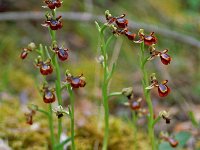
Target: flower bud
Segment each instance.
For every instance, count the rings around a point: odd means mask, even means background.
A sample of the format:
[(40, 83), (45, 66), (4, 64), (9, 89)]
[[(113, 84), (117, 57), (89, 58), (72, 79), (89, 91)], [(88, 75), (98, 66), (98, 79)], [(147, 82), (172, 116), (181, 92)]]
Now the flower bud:
[(28, 49), (33, 50), (37, 47), (36, 46), (35, 43), (32, 42), (28, 44)]
[(164, 111), (159, 112), (159, 116), (163, 118), (166, 122), (166, 124), (169, 124), (171, 119), (168, 117), (170, 116), (169, 113), (164, 110)]
[(127, 87), (129, 88), (123, 88), (122, 91), (122, 95), (126, 96), (128, 99), (132, 99), (134, 95), (133, 94), (133, 88), (131, 87)]

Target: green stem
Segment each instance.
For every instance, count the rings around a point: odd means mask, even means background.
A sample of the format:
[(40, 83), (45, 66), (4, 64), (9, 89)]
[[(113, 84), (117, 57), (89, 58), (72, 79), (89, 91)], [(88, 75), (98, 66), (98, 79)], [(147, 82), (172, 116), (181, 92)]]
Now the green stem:
[(115, 94), (119, 95), (119, 93), (112, 93), (109, 95), (108, 90), (108, 84), (112, 76), (115, 69), (115, 62), (113, 65), (111, 69), (111, 71), (109, 71), (108, 62), (108, 58), (107, 49), (114, 36), (112, 34), (105, 42), (104, 32), (107, 27), (107, 25), (105, 24), (101, 27), (99, 26), (97, 22), (95, 22), (98, 30), (99, 31), (100, 41), (101, 55), (104, 57), (102, 65), (103, 67), (103, 77), (102, 90), (102, 94), (104, 110), (104, 137), (102, 150), (107, 150), (108, 143), (109, 131), (109, 109), (108, 100), (109, 96), (110, 96), (114, 96)]
[[(61, 82), (60, 67), (58, 62), (57, 57), (55, 54), (53, 57), (53, 63), (56, 73), (56, 82), (55, 80), (56, 88), (56, 93), (58, 101), (58, 104), (61, 105), (62, 105), (61, 87)], [(62, 117), (58, 119), (58, 143), (60, 143), (60, 139), (62, 131)], [(56, 40), (56, 31), (52, 30), (49, 27), (50, 37), (51, 35), (52, 46), (53, 44)], [(56, 16), (56, 9), (52, 10), (52, 15), (55, 20)]]
[[(48, 116), (49, 124), (50, 135), (52, 148), (54, 150), (55, 140), (54, 134), (54, 130), (53, 125), (54, 127), (53, 122), (53, 118), (52, 107), (50, 103), (49, 105), (49, 112), (47, 112), (41, 109), (38, 109), (38, 111)], [(40, 52), (42, 56), (42, 60), (46, 59), (45, 58), (44, 48), (43, 47), (41, 43), (39, 46), (40, 48)], [(46, 79), (46, 78), (47, 77), (43, 76), (44, 77), (44, 81), (47, 82)], [(45, 50), (46, 52), (46, 48), (45, 46)]]
[(49, 113), (46, 111), (42, 109), (38, 108), (37, 111), (43, 113), (43, 114), (48, 116), (49, 118)]
[[(60, 67), (58, 63), (57, 57), (58, 56), (54, 55), (53, 60), (54, 67), (56, 72), (56, 82), (55, 80), (56, 84), (56, 93), (58, 101), (58, 105), (61, 105), (62, 107), (62, 103), (61, 88), (61, 78), (60, 71)], [(60, 142), (60, 139), (62, 131), (62, 117), (58, 119), (58, 142)]]
[(133, 129), (134, 127), (133, 131), (134, 129), (134, 150), (137, 150), (137, 115), (135, 111), (132, 113)]
[(104, 132), (103, 150), (107, 150), (108, 141), (109, 129), (109, 109), (108, 102), (107, 89), (107, 85), (108, 85), (104, 79), (102, 91), (103, 98), (104, 112), (105, 127)]
[(142, 42), (140, 46), (140, 68), (142, 72), (143, 77), (142, 80), (143, 89), (144, 95), (145, 96), (149, 111), (150, 115), (149, 113), (148, 120), (148, 129), (149, 137), (151, 142), (152, 150), (156, 150), (155, 140), (154, 133), (154, 125), (153, 127), (154, 120), (153, 115), (154, 117), (153, 108), (153, 107), (150, 95), (150, 91), (145, 89), (148, 85), (149, 87), (149, 83), (148, 74), (146, 68), (145, 69), (146, 59), (144, 53), (144, 42)]
[(160, 121), (161, 117), (159, 115), (154, 121), (152, 126), (154, 127), (156, 124), (157, 123)]
[(122, 95), (122, 92), (113, 92), (108, 95), (109, 98), (113, 96), (118, 96)]
[(109, 131), (109, 113), (108, 96), (108, 84), (109, 80), (107, 80), (108, 78), (107, 79), (109, 72), (108, 67), (108, 63), (107, 59), (108, 61), (107, 55), (106, 48), (108, 44), (105, 43), (104, 35), (104, 31), (106, 27), (105, 25), (101, 28), (100, 32), (101, 46), (101, 52), (104, 58), (103, 67), (103, 78), (102, 93), (104, 109), (104, 119), (105, 123), (103, 146), (102, 150), (107, 150), (108, 141)]
[(49, 123), (50, 133), (51, 141), (52, 149), (54, 150), (55, 141), (54, 136), (54, 132), (53, 121), (52, 108), (51, 104), (49, 104), (49, 116), (48, 114)]
[(69, 83), (68, 85), (67, 83), (66, 87), (68, 91), (70, 98), (70, 105), (71, 105), (70, 109), (69, 113), (70, 111), (70, 116), (71, 122), (70, 120), (71, 128), (71, 136), (72, 150), (75, 150), (75, 144), (74, 135), (75, 137), (74, 130), (74, 96), (73, 91)]
[(70, 141), (71, 141), (71, 138), (70, 137), (60, 143), (55, 145), (55, 148), (56, 150), (61, 148)]

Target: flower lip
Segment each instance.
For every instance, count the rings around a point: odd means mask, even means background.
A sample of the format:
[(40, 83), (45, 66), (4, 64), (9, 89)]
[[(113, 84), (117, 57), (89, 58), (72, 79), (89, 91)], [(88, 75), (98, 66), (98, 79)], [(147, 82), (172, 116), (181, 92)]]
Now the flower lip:
[(136, 35), (135, 33), (130, 33), (132, 32), (128, 31), (126, 32), (125, 33), (126, 37), (130, 40), (131, 40), (131, 41), (135, 39)]
[(44, 103), (51, 103), (55, 102), (55, 94), (54, 93), (55, 89), (53, 88), (50, 89), (47, 85), (43, 85), (43, 88), (41, 90), (43, 93), (43, 99)]
[(158, 86), (158, 92), (160, 97), (164, 97), (168, 95), (170, 92), (170, 88), (166, 85), (168, 81), (169, 80), (165, 80), (160, 84)]
[(131, 109), (137, 111), (135, 110), (139, 110), (141, 108), (141, 104), (142, 98), (137, 98), (139, 99), (129, 101)]
[(161, 62), (166, 65), (170, 64), (171, 60), (171, 58), (168, 54), (164, 53), (161, 53), (160, 56)]
[(58, 55), (59, 59), (63, 61), (68, 59), (68, 51), (67, 53), (68, 49), (65, 49), (59, 48)]

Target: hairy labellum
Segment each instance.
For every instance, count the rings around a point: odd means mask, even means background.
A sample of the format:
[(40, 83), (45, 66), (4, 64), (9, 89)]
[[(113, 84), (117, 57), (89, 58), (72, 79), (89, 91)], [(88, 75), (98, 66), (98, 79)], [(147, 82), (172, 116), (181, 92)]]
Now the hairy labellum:
[(161, 53), (160, 56), (161, 62), (166, 65), (170, 64), (171, 60), (171, 58), (168, 54), (164, 53)]
[(53, 72), (53, 68), (52, 68), (51, 64), (47, 64), (43, 63), (42, 64), (40, 67), (40, 71), (42, 75), (48, 75), (52, 73)]
[(125, 35), (130, 41), (131, 39), (131, 41), (135, 39), (136, 35), (135, 33), (130, 33), (132, 32), (128, 31), (124, 33), (126, 34)]
[(130, 103), (130, 106), (132, 110), (138, 110), (142, 107), (141, 106), (140, 102), (136, 101), (134, 101)]
[(55, 94), (52, 92), (54, 91), (52, 91), (47, 88), (47, 89), (44, 90), (43, 97), (43, 101), (46, 103), (51, 103), (55, 102)]
[(170, 89), (167, 85), (163, 84), (159, 84), (158, 88), (158, 92), (160, 97), (164, 97), (168, 95), (170, 93)]

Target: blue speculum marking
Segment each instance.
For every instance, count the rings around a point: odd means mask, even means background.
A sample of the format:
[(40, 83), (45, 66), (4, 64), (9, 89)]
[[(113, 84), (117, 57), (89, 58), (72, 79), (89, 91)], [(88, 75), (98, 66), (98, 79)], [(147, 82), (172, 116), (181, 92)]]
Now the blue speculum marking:
[(164, 93), (167, 92), (167, 87), (165, 85), (161, 84), (159, 86), (160, 91)]
[(73, 82), (76, 84), (78, 84), (80, 80), (79, 78), (73, 78)]
[(168, 60), (170, 58), (167, 54), (163, 54), (161, 55), (164, 59)]

